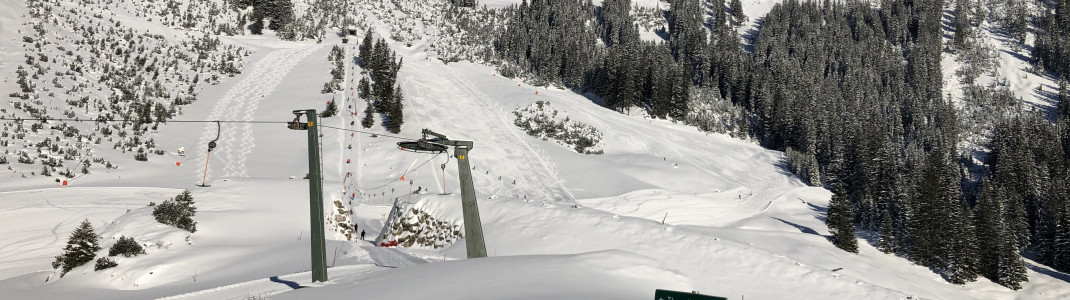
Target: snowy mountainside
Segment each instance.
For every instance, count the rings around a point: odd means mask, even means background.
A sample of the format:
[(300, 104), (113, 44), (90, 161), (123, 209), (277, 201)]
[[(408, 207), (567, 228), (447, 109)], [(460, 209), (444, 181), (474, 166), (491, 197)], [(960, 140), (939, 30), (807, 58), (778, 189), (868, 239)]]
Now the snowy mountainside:
[[(388, 134), (379, 115), (370, 129), (360, 127), (364, 102), (354, 91), (363, 69), (346, 58), (343, 92), (320, 95), (320, 87), (329, 77), (328, 49), (338, 44), (350, 59), (357, 54), (353, 35), (346, 44), (330, 35), (322, 41), (281, 42), (270, 36), (219, 37), (222, 41), (249, 49), (242, 73), (203, 88), (176, 120), (290, 121), (294, 109), (322, 109), (327, 100), (340, 101), (341, 115), (320, 120), (326, 217), (331, 220), (339, 209), (368, 236), (363, 240), (349, 240), (329, 227), (327, 248), (330, 282), (309, 282), (309, 214), (305, 133), (287, 130), (282, 124), (162, 123), (154, 138), (167, 152), (139, 165), (89, 175), (63, 188), (42, 189), (35, 183), (5, 181), (0, 197), (0, 292), (15, 298), (147, 298), (200, 299), (319, 298), (356, 295), (372, 297), (484, 299), (494, 297), (542, 299), (550, 298), (649, 299), (657, 288), (699, 292), (736, 299), (1054, 299), (1070, 297), (1069, 276), (1032, 263), (1024, 290), (1014, 292), (984, 279), (961, 286), (949, 284), (932, 271), (876, 249), (873, 241), (861, 239), (859, 255), (833, 248), (823, 221), (830, 192), (806, 185), (789, 172), (782, 153), (724, 135), (703, 133), (691, 126), (613, 112), (569, 90), (531, 86), (499, 75), (494, 67), (466, 61), (443, 63), (434, 45), (445, 45), (435, 22), (410, 22), (430, 9), (417, 2), (357, 2), (357, 24), (367, 24), (405, 60), (397, 79), (404, 91), (405, 123), (400, 134)], [(461, 224), (456, 158), (398, 151), (395, 137), (416, 138), (423, 127), (476, 145), (469, 154), (490, 258), (466, 260), (463, 238), (441, 249), (376, 247), (370, 242), (382, 233), (394, 202), (404, 209), (417, 208), (441, 224)], [(77, 223), (88, 218), (103, 237), (103, 247), (122, 234), (148, 246), (146, 255), (119, 259), (117, 268), (95, 271), (87, 264), (58, 279), (48, 265)], [(586, 155), (552, 141), (531, 137), (514, 124), (514, 111), (545, 100), (574, 120), (600, 130), (602, 155)], [(189, 233), (153, 221), (145, 204), (163, 201), (188, 188), (197, 200), (198, 232)], [(203, 146), (218, 135), (220, 146), (209, 155)], [(169, 151), (185, 146), (187, 157)], [(211, 187), (197, 188), (203, 178)]]
[[(137, 163), (129, 159), (145, 160), (175, 149), (157, 148), (154, 136), (161, 122), (182, 113), (182, 106), (196, 101), (201, 88), (241, 72), (243, 59), (248, 53), (242, 47), (221, 43), (219, 38), (199, 32), (156, 26), (137, 17), (141, 10), (131, 8), (131, 3), (107, 1), (73, 5), (57, 1), (27, 1), (25, 5), (12, 1), (9, 5), (27, 8), (19, 18), (4, 24), (4, 28), (17, 28), (17, 34), (5, 35), (5, 45), (20, 48), (18, 57), (6, 56), (0, 71), (14, 76), (5, 84), (6, 100), (0, 103), (0, 113), (3, 117), (4, 155), (11, 162), (5, 185), (27, 180), (39, 187), (59, 182), (53, 176), (70, 181), (89, 173), (106, 173), (121, 166), (128, 166)], [(59, 118), (85, 120), (132, 120), (128, 122), (107, 122), (101, 123), (34, 120)]]

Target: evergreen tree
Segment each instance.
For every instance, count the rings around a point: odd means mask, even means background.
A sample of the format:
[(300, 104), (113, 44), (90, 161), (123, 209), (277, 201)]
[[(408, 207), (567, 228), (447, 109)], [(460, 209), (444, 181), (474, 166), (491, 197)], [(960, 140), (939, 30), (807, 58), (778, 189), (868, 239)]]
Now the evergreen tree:
[(371, 29), (369, 28), (364, 37), (358, 48), (358, 59), (359, 57), (361, 67), (368, 69), (369, 67), (369, 62), (373, 48), (373, 34)]
[(854, 233), (853, 214), (850, 201), (846, 197), (845, 192), (842, 188), (838, 188), (831, 198), (827, 213), (826, 224), (832, 234), (831, 240), (836, 247), (852, 253), (858, 253), (858, 249), (857, 240)]
[(265, 13), (271, 20), (268, 29), (278, 31), (283, 28), (292, 24), (294, 20), (293, 7), (291, 0), (269, 0), (261, 2), (264, 7)]
[(330, 101), (328, 101), (326, 108), (320, 113), (320, 117), (323, 118), (327, 118), (335, 116), (338, 112), (338, 108), (337, 105), (333, 99)]
[(1029, 11), (1028, 2), (1025, 0), (1008, 0), (1007, 5), (1004, 12), (1003, 27), (1016, 42), (1015, 47), (1019, 47), (1025, 43), (1025, 39), (1029, 28)]
[(675, 120), (683, 120), (686, 116), (688, 110), (690, 98), (690, 88), (691, 84), (687, 70), (682, 68), (675, 68), (677, 71), (672, 77), (671, 81), (673, 85), (671, 93), (670, 104), (669, 117)]
[(744, 15), (742, 4), (740, 0), (731, 0), (730, 5), (731, 10), (731, 14), (734, 20), (734, 22), (737, 26), (747, 21), (747, 17)]
[(404, 124), (402, 108), (403, 94), (399, 85), (395, 90), (393, 97), (390, 101), (389, 109), (387, 113), (389, 121), (387, 128), (391, 133), (400, 133), (403, 122)]
[(887, 213), (885, 213), (881, 220), (881, 227), (878, 239), (878, 250), (884, 253), (894, 253), (896, 249), (893, 236), (891, 216)]
[(367, 128), (371, 128), (374, 124), (374, 120), (373, 116), (375, 112), (374, 111), (372, 104), (369, 102), (366, 107), (364, 111), (364, 116), (362, 120), (362, 127)]
[(172, 201), (166, 201), (156, 206), (152, 213), (156, 221), (165, 224), (171, 225), (188, 231), (192, 233), (196, 231), (196, 223), (192, 218), (196, 212), (196, 208), (194, 204), (192, 195), (186, 189)]
[(956, 210), (954, 204), (958, 198), (955, 194), (958, 189), (958, 178), (954, 174), (949, 161), (947, 150), (933, 150), (928, 156), (919, 188), (917, 216), (912, 222), (913, 234), (915, 242), (915, 249), (914, 258), (919, 264), (933, 268), (939, 271), (945, 271), (954, 266), (954, 245), (957, 241), (953, 230), (956, 221), (954, 214)]
[(367, 77), (362, 77), (358, 84), (358, 88), (359, 96), (360, 97), (367, 100), (370, 100), (371, 92), (370, 86), (370, 82), (368, 81)]
[(998, 262), (999, 266), (996, 277), (994, 281), (999, 284), (1014, 290), (1021, 289), (1021, 282), (1028, 281), (1026, 269), (1024, 262), (1016, 249), (1013, 239), (1005, 238), (996, 242), (1000, 244), (1000, 251), (998, 254)]
[(263, 13), (259, 12), (260, 11), (254, 9), (251, 18), (253, 22), (249, 25), (249, 29), (252, 34), (257, 35), (261, 35), (263, 31), (264, 27), (264, 18)]
[(1052, 264), (1057, 270), (1070, 270), (1070, 213), (1067, 212), (1067, 207), (1064, 207), (1063, 213), (1056, 224), (1055, 234), (1056, 234), (1054, 245), (1053, 261)]
[(956, 49), (964, 49), (966, 46), (966, 40), (970, 35), (970, 31), (972, 30), (972, 26), (969, 20), (969, 0), (956, 0), (955, 4), (954, 15), (955, 19), (954, 23), (955, 29), (953, 40)]
[(176, 203), (180, 204), (188, 213), (190, 216), (194, 216), (196, 213), (196, 208), (194, 204), (193, 197), (189, 190), (184, 190), (174, 198)]
[(86, 264), (94, 259), (98, 250), (102, 249), (99, 245), (99, 237), (95, 232), (90, 222), (86, 218), (71, 235), (65, 248), (62, 256), (57, 256), (57, 261), (53, 263), (53, 267), (62, 266), (61, 277), (74, 268)]
[(978, 275), (978, 251), (976, 233), (973, 223), (973, 218), (968, 207), (964, 203), (961, 205), (956, 205), (952, 209), (956, 210), (951, 221), (952, 230), (953, 234), (951, 256), (947, 272), (948, 282), (955, 284), (964, 284), (975, 280)]
[(704, 10), (699, 0), (671, 0), (668, 15), (669, 43), (670, 49), (675, 59), (687, 69), (687, 82), (694, 84), (704, 84), (706, 57), (706, 51), (701, 51), (707, 47), (707, 35), (704, 29)]
[[(1066, 77), (1059, 79), (1058, 86), (1058, 102), (1057, 107), (1059, 115), (1059, 120), (1070, 120), (1070, 92), (1068, 92), (1068, 85)], [(1064, 150), (1066, 148), (1064, 145)]]
[(659, 54), (655, 54), (654, 59), (657, 63), (651, 65), (651, 72), (650, 77), (651, 81), (650, 104), (651, 109), (654, 116), (660, 118), (666, 118), (670, 112), (672, 107), (672, 93), (674, 85), (672, 74), (676, 72), (667, 48), (663, 44), (656, 47)]

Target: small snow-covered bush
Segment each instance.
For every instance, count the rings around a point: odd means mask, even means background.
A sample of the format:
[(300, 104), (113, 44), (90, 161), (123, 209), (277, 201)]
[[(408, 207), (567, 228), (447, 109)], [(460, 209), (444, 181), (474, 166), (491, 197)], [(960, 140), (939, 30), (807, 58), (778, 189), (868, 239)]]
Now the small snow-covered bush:
[(196, 214), (196, 207), (194, 206), (193, 198), (187, 189), (181, 194), (175, 197), (174, 201), (166, 201), (155, 206), (152, 214), (157, 221), (164, 224), (172, 225), (191, 232), (196, 232), (196, 222), (192, 220), (192, 216)]
[(135, 160), (140, 161), (147, 161), (148, 159), (147, 155), (144, 150), (144, 148), (139, 148), (138, 153), (137, 152), (134, 156)]
[(109, 268), (117, 266), (117, 263), (107, 257), (99, 257), (101, 258), (97, 259), (96, 264), (94, 267), (94, 271), (98, 271)]
[(579, 153), (588, 154), (602, 154), (604, 150), (598, 149), (598, 144), (601, 140), (603, 134), (592, 126), (571, 120), (551, 107), (549, 102), (539, 101), (526, 107), (514, 111), (515, 118), (514, 124), (522, 129), (531, 136), (545, 140), (553, 138), (557, 143), (571, 147)]
[(125, 257), (129, 257), (136, 256), (141, 254), (145, 254), (143, 247), (139, 244), (132, 238), (128, 238), (124, 236), (121, 236), (116, 244), (111, 247), (109, 251), (108, 256), (112, 256), (121, 255)]

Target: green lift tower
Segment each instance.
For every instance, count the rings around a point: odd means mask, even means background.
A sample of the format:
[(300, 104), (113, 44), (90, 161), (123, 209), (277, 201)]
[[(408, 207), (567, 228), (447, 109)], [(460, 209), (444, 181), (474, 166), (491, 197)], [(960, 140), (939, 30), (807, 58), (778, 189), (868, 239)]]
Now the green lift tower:
[[(319, 134), (316, 122), (317, 114), (315, 109), (307, 109), (305, 110), (294, 110), (295, 117), (294, 121), (287, 124), (288, 128), (295, 130), (304, 130), (308, 132), (308, 146), (310, 198), (311, 261), (312, 282), (323, 282), (328, 280), (326, 265), (323, 196), (322, 185), (321, 162), (319, 148)], [(300, 117), (303, 113), (307, 118), (307, 123), (300, 122)]]
[[(400, 150), (422, 153), (441, 153), (446, 151), (450, 146), (454, 147), (454, 156), (457, 160), (462, 198), (462, 206), (465, 231), (467, 258), (479, 258), (487, 256), (483, 233), (477, 204), (468, 153), (473, 147), (473, 141), (450, 140), (444, 135), (436, 133), (427, 129), (422, 129), (423, 138), (416, 141), (402, 142), (397, 143)], [(429, 140), (428, 136), (435, 137)]]

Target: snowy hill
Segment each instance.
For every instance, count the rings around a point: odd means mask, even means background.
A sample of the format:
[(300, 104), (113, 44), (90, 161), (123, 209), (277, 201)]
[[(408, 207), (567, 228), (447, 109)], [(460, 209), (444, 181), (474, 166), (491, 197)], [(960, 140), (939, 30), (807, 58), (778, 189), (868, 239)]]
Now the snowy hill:
[[(297, 299), (354, 296), (412, 299), (550, 299), (554, 298), (651, 299), (654, 288), (699, 292), (735, 299), (1070, 299), (1070, 276), (1031, 262), (1025, 288), (1015, 292), (984, 279), (961, 286), (948, 284), (938, 273), (875, 249), (876, 237), (862, 236), (858, 255), (832, 247), (824, 220), (830, 192), (806, 185), (788, 169), (783, 153), (725, 135), (704, 133), (691, 126), (611, 111), (570, 90), (535, 86), (499, 75), (495, 67), (466, 61), (443, 64), (444, 42), (432, 11), (445, 3), (354, 1), (356, 19), (390, 40), (389, 47), (404, 59), (397, 80), (404, 93), (404, 124), (400, 134), (390, 134), (378, 117), (370, 129), (360, 127), (365, 102), (355, 93), (363, 69), (352, 60), (364, 29), (344, 43), (335, 34), (317, 41), (280, 41), (272, 35), (219, 36), (220, 44), (247, 50), (240, 73), (196, 88), (198, 100), (182, 107), (174, 121), (220, 120), (274, 123), (168, 123), (148, 131), (163, 154), (152, 154), (144, 163), (106, 144), (100, 155), (122, 166), (117, 169), (96, 169), (62, 187), (50, 177), (4, 178), (0, 198), (0, 292), (14, 299), (60, 298)], [(469, 156), (489, 255), (483, 259), (465, 259), (464, 238), (444, 247), (376, 247), (372, 241), (382, 233), (395, 202), (402, 211), (417, 211), (442, 224), (461, 224), (460, 191), (455, 158), (399, 151), (394, 137), (417, 138), (424, 128), (475, 144)], [(332, 99), (339, 103), (341, 115), (320, 120), (327, 230), (328, 283), (310, 282), (309, 222), (306, 133), (287, 130), (281, 122), (293, 120), (293, 109), (321, 109)], [(132, 237), (146, 248), (147, 255), (115, 258), (119, 266), (95, 272), (90, 264), (76, 268), (62, 278), (49, 265), (79, 221), (89, 219), (107, 250), (120, 236)], [(600, 131), (599, 154), (584, 154), (555, 140), (532, 137), (515, 124), (516, 112), (542, 100), (571, 120)], [(192, 233), (154, 221), (149, 203), (165, 201), (188, 188), (196, 199), (198, 232)], [(21, 49), (25, 6), (20, 1), (4, 0), (2, 49)], [(343, 92), (320, 94), (321, 86), (331, 78), (328, 54), (335, 44), (345, 50)], [(1017, 71), (1024, 64), (1005, 61), (1000, 65), (1023, 96), (1036, 85), (1052, 84)], [(1, 72), (11, 77), (24, 53), (0, 50)], [(178, 32), (134, 15), (123, 15), (125, 27)], [(743, 2), (752, 25), (776, 1)], [(368, 234), (364, 240), (347, 239), (341, 224), (355, 224)], [(11, 174), (39, 171), (40, 165), (15, 165)], [(487, 1), (488, 7), (502, 7), (520, 1)], [(16, 92), (19, 87), (11, 80), (3, 85), (4, 92)], [(645, 8), (666, 4), (658, 1), (634, 1)], [(217, 137), (219, 146), (209, 154), (205, 145)], [(954, 57), (949, 54), (944, 67), (953, 68)], [(23, 149), (15, 142), (4, 150)], [(74, 3), (54, 2), (65, 9)]]

